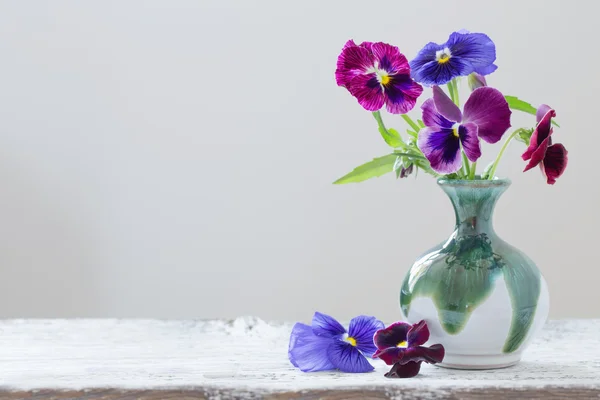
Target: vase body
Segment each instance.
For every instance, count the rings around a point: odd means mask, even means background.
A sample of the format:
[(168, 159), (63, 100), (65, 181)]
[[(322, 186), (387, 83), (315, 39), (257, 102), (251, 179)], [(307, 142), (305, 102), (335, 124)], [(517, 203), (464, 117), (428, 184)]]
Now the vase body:
[(441, 179), (437, 182), (451, 200), (456, 216), (455, 230), (447, 240), (420, 256), (410, 269), (403, 282), (400, 295), (400, 304), (405, 319), (412, 323), (425, 319), (431, 332), (430, 343), (442, 343), (447, 351), (442, 366), (453, 368), (474, 369), (502, 368), (519, 362), (523, 350), (531, 339), (544, 326), (549, 310), (549, 296), (546, 282), (537, 267), (529, 257), (497, 236), (492, 225), (493, 212), (497, 200), (510, 184), (509, 180), (475, 181), (446, 180)]

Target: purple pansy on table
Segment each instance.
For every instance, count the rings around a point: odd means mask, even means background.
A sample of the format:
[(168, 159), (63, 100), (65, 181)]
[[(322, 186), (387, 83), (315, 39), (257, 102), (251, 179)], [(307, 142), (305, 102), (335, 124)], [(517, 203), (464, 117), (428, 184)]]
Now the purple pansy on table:
[(523, 154), (522, 157), (524, 161), (529, 161), (524, 170), (524, 172), (529, 170), (539, 165), (549, 184), (554, 184), (557, 178), (561, 176), (566, 168), (568, 160), (568, 153), (565, 147), (559, 143), (552, 144), (552, 136), (553, 131), (552, 124), (552, 118), (557, 117), (554, 109), (547, 105), (541, 105), (537, 110), (536, 116), (537, 124), (535, 129), (531, 137), (529, 146)]
[(407, 378), (416, 376), (420, 372), (421, 363), (425, 362), (433, 364), (441, 362), (444, 358), (445, 352), (443, 345), (437, 344), (427, 347), (423, 346), (429, 339), (430, 333), (426, 323), (423, 319), (419, 323), (412, 325), (405, 322), (397, 322), (384, 329), (377, 331), (374, 337), (374, 342), (378, 349), (373, 356), (375, 358), (381, 358), (387, 365), (394, 365), (389, 372), (385, 374), (386, 377), (395, 378)]
[(312, 372), (330, 370), (337, 370), (356, 373), (372, 371), (374, 369), (364, 355), (371, 356), (377, 349), (373, 342), (374, 333), (384, 327), (383, 323), (374, 317), (366, 316), (359, 316), (351, 319), (348, 331), (336, 320), (328, 315), (316, 312), (312, 321), (312, 326), (297, 322), (292, 329), (288, 352), (289, 359), (292, 364), (304, 372)]
[(380, 42), (374, 43), (365, 41), (358, 46), (350, 39), (345, 45), (338, 58), (335, 76), (338, 86), (346, 87), (364, 108), (369, 111), (378, 111), (385, 105), (388, 111), (395, 114), (404, 114), (414, 108), (417, 99), (422, 93), (422, 86), (415, 82), (410, 75), (410, 66), (405, 56), (394, 46)]
[(412, 77), (418, 82), (428, 85), (440, 85), (448, 83), (455, 77), (468, 75), (475, 72), (481, 75), (487, 75), (495, 71), (497, 67), (494, 63), (496, 56), (495, 44), (488, 36), (482, 33), (470, 33), (466, 31), (453, 32), (444, 44), (438, 44), (431, 42), (426, 45), (410, 63)]
[(429, 99), (422, 104), (424, 128), (420, 130), (417, 142), (418, 146), (430, 163), (433, 170), (439, 173), (448, 174), (458, 171), (462, 167), (461, 146), (468, 160), (475, 162), (481, 155), (479, 137), (489, 143), (497, 143), (510, 125), (510, 119), (511, 111), (503, 95), (496, 89), (489, 87), (481, 87), (473, 91), (465, 104), (463, 113), (439, 86), (433, 86), (433, 99)]

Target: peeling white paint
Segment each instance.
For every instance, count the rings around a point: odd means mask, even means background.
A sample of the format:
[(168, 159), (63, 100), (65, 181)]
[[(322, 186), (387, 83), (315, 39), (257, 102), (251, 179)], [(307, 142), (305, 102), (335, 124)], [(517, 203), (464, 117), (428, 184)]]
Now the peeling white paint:
[(78, 389), (101, 388), (132, 389), (182, 388), (205, 388), (212, 393), (234, 388), (242, 393), (257, 393), (327, 389), (382, 388), (392, 396), (401, 395), (403, 388), (422, 389), (424, 393), (434, 393), (454, 388), (483, 388), (502, 387), (539, 388), (548, 386), (600, 388), (600, 320), (550, 321), (525, 352), (521, 363), (512, 368), (484, 371), (470, 371), (450, 370), (424, 364), (418, 377), (407, 380), (389, 380), (382, 375), (390, 368), (380, 361), (373, 361), (377, 371), (366, 374), (347, 374), (332, 372), (306, 374), (294, 369), (287, 359), (287, 347), (292, 323), (267, 323), (252, 316), (229, 321), (93, 320), (0, 320), (0, 385), (3, 389), (28, 390), (44, 388)]

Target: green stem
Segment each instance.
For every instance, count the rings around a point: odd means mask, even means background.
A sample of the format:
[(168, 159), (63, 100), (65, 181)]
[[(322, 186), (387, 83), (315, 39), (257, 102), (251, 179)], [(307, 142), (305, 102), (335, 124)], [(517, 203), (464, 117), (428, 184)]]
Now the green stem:
[(493, 180), (495, 176), (496, 170), (498, 166), (499, 162), (503, 155), (511, 140), (519, 133), (524, 130), (524, 128), (520, 128), (516, 130), (507, 138), (499, 152), (491, 168), (489, 173), (488, 180)]
[(452, 84), (454, 89), (455, 103), (458, 107), (460, 107), (460, 103), (458, 86), (458, 82), (457, 78), (456, 78), (452, 80)]
[(415, 159), (419, 159), (423, 160), (427, 159), (424, 156), (412, 153), (408, 153), (399, 151), (396, 151), (393, 153), (399, 156), (403, 156)]
[(447, 87), (450, 95), (451, 100), (456, 104), (455, 94), (454, 92), (454, 88), (452, 82), (453, 81), (451, 81), (447, 83)]
[(476, 161), (472, 163), (469, 178), (470, 180), (474, 180), (476, 171), (477, 163)]
[(407, 114), (401, 114), (401, 116), (408, 124), (414, 131), (414, 132), (418, 134), (418, 133), (420, 130), (420, 129), (419, 125), (412, 120)]
[(443, 176), (436, 172), (430, 167), (429, 163), (424, 161), (417, 160), (413, 163), (416, 165), (425, 172), (437, 178)]
[(381, 111), (374, 111), (372, 113), (377, 122), (380, 129), (383, 129), (389, 136), (389, 133), (382, 120), (382, 118), (380, 112)]
[(464, 151), (462, 151), (462, 156), (464, 171), (465, 169), (464, 173), (466, 177), (469, 177), (470, 175), (469, 161)]
[[(381, 115), (379, 111), (374, 111), (376, 112), (372, 112), (372, 113), (378, 124), (379, 129), (385, 132), (386, 136), (388, 137), (392, 137), (392, 136), (385, 126), (382, 119)], [(406, 145), (400, 136), (399, 139), (401, 143), (399, 146), (394, 146), (404, 149), (406, 148)], [(387, 143), (387, 139), (384, 136), (384, 141), (385, 139)]]

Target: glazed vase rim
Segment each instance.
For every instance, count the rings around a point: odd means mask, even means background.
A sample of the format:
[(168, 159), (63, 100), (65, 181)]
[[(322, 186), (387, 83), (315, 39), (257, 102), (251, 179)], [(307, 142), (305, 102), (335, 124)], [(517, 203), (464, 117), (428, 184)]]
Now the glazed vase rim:
[(442, 186), (453, 187), (465, 187), (478, 188), (501, 187), (506, 187), (511, 184), (511, 180), (507, 178), (496, 178), (492, 180), (483, 180), (479, 179), (473, 180), (460, 180), (443, 178), (439, 178), (437, 181), (438, 185)]

